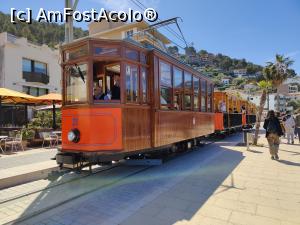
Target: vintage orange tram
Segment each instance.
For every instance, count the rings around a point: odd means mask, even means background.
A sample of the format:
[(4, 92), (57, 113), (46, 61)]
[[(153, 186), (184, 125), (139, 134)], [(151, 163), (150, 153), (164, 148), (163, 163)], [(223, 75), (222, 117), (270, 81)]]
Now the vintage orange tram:
[(146, 48), (138, 44), (125, 40), (110, 40), (87, 38), (62, 46), (63, 88), (62, 129), (62, 148), (56, 158), (59, 164), (70, 163), (79, 160), (94, 163), (122, 158), (126, 156), (174, 146), (178, 143), (188, 143), (189, 146), (193, 144), (197, 138), (214, 132), (213, 84), (207, 77), (203, 76), (197, 71), (186, 65), (160, 50), (152, 48)]
[(215, 132), (229, 131), (244, 128), (248, 128), (252, 126), (256, 121), (256, 106), (252, 103), (237, 96), (236, 93), (224, 92), (214, 92), (214, 98), (215, 120)]
[[(197, 143), (200, 137), (213, 133), (217, 130), (225, 128), (225, 116), (215, 112), (213, 84), (210, 79), (202, 75), (197, 71), (162, 51), (152, 47), (145, 47), (140, 44), (126, 40), (113, 40), (89, 38), (85, 38), (62, 46), (62, 64), (63, 72), (62, 76), (63, 90), (62, 125), (62, 146), (56, 158), (59, 165), (82, 162), (86, 162), (92, 164), (116, 160), (143, 153), (156, 152), (162, 149), (175, 149), (179, 146), (185, 146), (190, 147)], [(226, 97), (226, 101), (232, 101)]]

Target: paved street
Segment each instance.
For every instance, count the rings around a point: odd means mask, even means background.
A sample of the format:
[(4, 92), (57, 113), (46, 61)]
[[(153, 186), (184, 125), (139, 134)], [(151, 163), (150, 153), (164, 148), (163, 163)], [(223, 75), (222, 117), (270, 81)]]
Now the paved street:
[(13, 168), (14, 167), (26, 165), (31, 164), (38, 162), (42, 162), (47, 161), (51, 158), (55, 156), (57, 150), (53, 149), (44, 149), (40, 148), (38, 149), (34, 149), (23, 151), (14, 152), (13, 154), (1, 155), (0, 160), (0, 170), (5, 169)]
[[(300, 223), (300, 151), (299, 144), (293, 145), (281, 144), (280, 149), (280, 161), (270, 160), (267, 147), (251, 147), (251, 151), (246, 151), (245, 147), (234, 146), (241, 140), (241, 135), (235, 135), (225, 139), (221, 142), (208, 145), (196, 151), (178, 157), (160, 166), (151, 168), (108, 186), (103, 186), (97, 190), (30, 219), (18, 224), (73, 224), (81, 225), (98, 224), (147, 225), (192, 224), (217, 225), (221, 224), (242, 225), (262, 224), (267, 225), (295, 225)], [(27, 199), (31, 203), (22, 209), (24, 214), (55, 199), (55, 195), (48, 190), (36, 196), (34, 201)], [(71, 185), (73, 189), (79, 189), (81, 185)], [(109, 180), (112, 175), (108, 173), (104, 176)], [(266, 144), (265, 138), (261, 138), (260, 143)], [(68, 185), (68, 190), (63, 190), (66, 194), (72, 188)], [(83, 185), (89, 186), (89, 182), (83, 182)], [(108, 182), (102, 178), (98, 182)], [(0, 216), (5, 217), (5, 211)], [(17, 210), (11, 207), (12, 212)]]

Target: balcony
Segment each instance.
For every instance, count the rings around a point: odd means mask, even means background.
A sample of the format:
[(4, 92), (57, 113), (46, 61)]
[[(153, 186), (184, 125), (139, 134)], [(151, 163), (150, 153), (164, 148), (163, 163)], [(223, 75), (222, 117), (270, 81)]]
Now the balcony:
[(141, 43), (144, 42), (154, 46), (164, 51), (166, 51), (166, 47), (162, 41), (155, 37), (153, 35), (146, 31), (142, 31), (135, 34), (131, 37), (129, 37), (136, 41)]
[(44, 73), (28, 72), (23, 72), (23, 80), (24, 78), (26, 82), (37, 82), (45, 84), (48, 84), (49, 82), (49, 75), (43, 74)]

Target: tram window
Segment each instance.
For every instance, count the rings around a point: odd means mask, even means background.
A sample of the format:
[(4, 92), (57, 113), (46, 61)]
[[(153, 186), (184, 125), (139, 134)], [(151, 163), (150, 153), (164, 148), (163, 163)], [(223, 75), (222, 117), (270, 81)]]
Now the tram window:
[(142, 102), (145, 103), (147, 102), (147, 76), (148, 78), (147, 73), (147, 69), (144, 67), (142, 67), (141, 70), (141, 76), (142, 92)]
[(207, 85), (207, 111), (210, 112), (212, 111), (212, 91), (211, 87), (212, 87), (211, 85)]
[(77, 59), (84, 56), (88, 55), (88, 46), (86, 45), (84, 45), (74, 50), (67, 50), (65, 53), (65, 57), (66, 61), (71, 60)]
[(125, 52), (126, 59), (127, 58), (135, 61), (139, 61), (139, 55), (138, 51), (130, 49), (126, 49)]
[(191, 107), (191, 95), (189, 95), (185, 94), (184, 99), (185, 109), (190, 109)]
[(206, 112), (207, 111), (206, 104), (206, 91), (207, 93), (206, 86), (206, 81), (202, 80), (201, 81), (201, 110), (202, 112)]
[(176, 110), (180, 110), (182, 109), (182, 105), (183, 89), (183, 71), (175, 67), (174, 68), (173, 72), (174, 90), (174, 101), (173, 99), (174, 105), (174, 109)]
[(160, 61), (159, 67), (160, 73), (159, 71), (160, 77), (160, 98), (161, 108), (166, 108), (164, 109), (170, 108), (171, 100), (172, 87), (171, 68), (170, 64), (168, 64), (162, 61)]
[[(165, 87), (161, 87), (161, 92), (160, 101), (161, 105), (167, 105), (171, 104), (171, 88)], [(166, 108), (165, 106), (164, 108)]]
[(194, 96), (194, 110), (197, 111), (199, 110), (199, 100), (198, 102), (199, 94), (199, 78), (198, 78), (194, 76), (193, 75), (193, 80)]
[(147, 58), (146, 54), (141, 52), (140, 55), (140, 59), (141, 63), (147, 64)]
[(193, 102), (192, 104), (192, 75), (190, 73), (186, 72), (184, 72), (184, 87), (185, 85), (184, 90), (185, 94), (184, 95), (184, 107), (186, 110), (190, 110), (192, 106)]
[(120, 100), (120, 63), (114, 62), (98, 62), (94, 63), (94, 74), (93, 78), (94, 82), (94, 91), (93, 96), (94, 100), (102, 100), (106, 101), (113, 100)]
[(116, 47), (104, 47), (96, 46), (94, 49), (94, 55), (98, 56), (107, 55), (119, 55), (119, 49)]
[(174, 68), (174, 88), (182, 88), (183, 86), (183, 75), (182, 70), (180, 70), (176, 68)]
[(138, 102), (138, 67), (133, 65), (126, 65), (126, 100), (129, 102)]
[(87, 88), (86, 84), (87, 68), (87, 64), (81, 64), (77, 65), (74, 65), (65, 67), (66, 71), (66, 100), (68, 103), (85, 102), (87, 101)]

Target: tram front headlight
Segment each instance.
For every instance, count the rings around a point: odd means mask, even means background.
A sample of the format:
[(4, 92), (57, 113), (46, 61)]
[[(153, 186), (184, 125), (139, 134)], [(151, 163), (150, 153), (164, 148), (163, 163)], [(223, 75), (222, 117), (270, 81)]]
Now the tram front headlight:
[(80, 138), (80, 133), (78, 129), (72, 129), (72, 130), (68, 132), (68, 139), (70, 142), (74, 142), (75, 143), (79, 142)]

